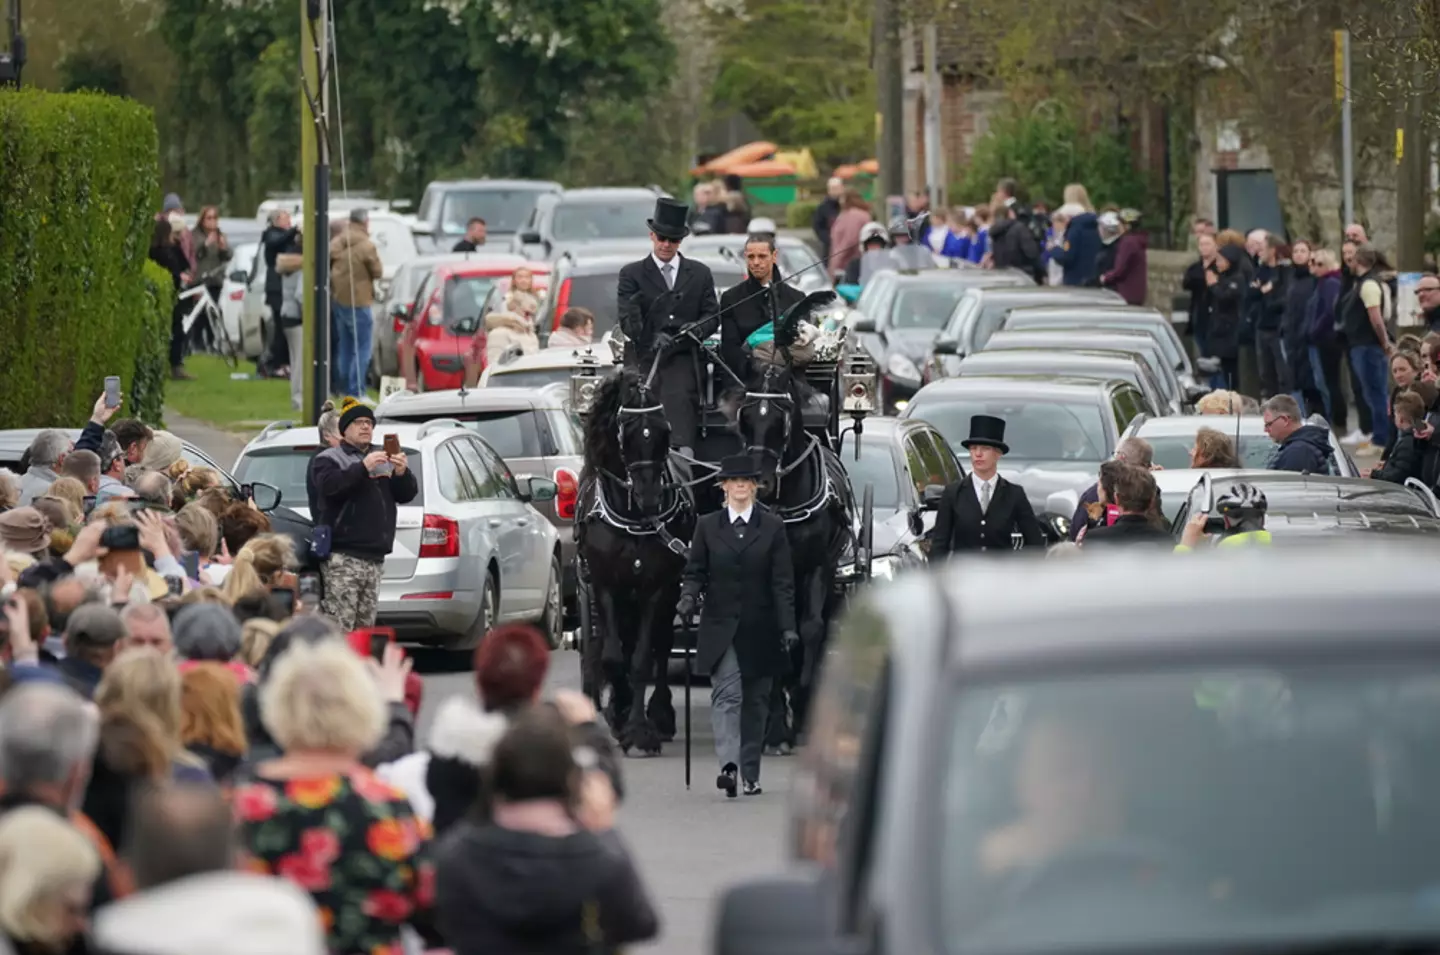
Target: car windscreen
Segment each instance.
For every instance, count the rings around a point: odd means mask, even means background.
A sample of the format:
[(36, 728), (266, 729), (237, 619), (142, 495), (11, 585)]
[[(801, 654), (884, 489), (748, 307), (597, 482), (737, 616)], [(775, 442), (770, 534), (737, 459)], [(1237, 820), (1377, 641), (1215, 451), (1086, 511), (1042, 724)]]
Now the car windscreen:
[(497, 280), (493, 277), (471, 276), (461, 276), (448, 279), (445, 286), (443, 313), (446, 320), (452, 322), (465, 319), (477, 319), (483, 317), (488, 300)]
[(594, 313), (594, 335), (597, 340), (606, 332), (614, 328), (618, 321), (618, 270), (593, 274), (573, 275), (564, 280), (569, 291), (566, 307), (582, 307)]
[(554, 208), (551, 231), (554, 241), (571, 242), (599, 239), (620, 239), (642, 237), (648, 233), (647, 221), (654, 212), (655, 202), (653, 198), (620, 200), (612, 202), (562, 203)]
[(539, 388), (559, 383), (568, 384), (576, 368), (566, 367), (505, 371), (502, 366), (491, 371), (486, 385), (497, 387)]
[[(306, 476), (311, 460), (321, 449), (314, 445), (254, 450), (246, 453), (238, 463), (235, 475), (237, 481), (242, 484), (260, 482), (280, 489), (282, 505), (292, 508), (305, 508), (309, 506), (306, 484)], [(422, 492), (410, 504), (417, 506), (423, 505), (423, 480), (421, 454), (412, 448), (403, 448), (407, 458), (407, 466), (414, 474)], [(383, 426), (376, 428), (375, 439), (378, 448), (385, 432)]]
[[(1185, 469), (1190, 467), (1190, 450), (1195, 444), (1195, 434), (1173, 435), (1156, 435), (1142, 433), (1141, 438), (1152, 446), (1154, 463), (1166, 469)], [(1267, 468), (1276, 446), (1266, 435), (1241, 435), (1239, 452), (1241, 468), (1262, 470)], [(1233, 428), (1227, 432), (1220, 428), (1233, 445), (1234, 433)]]
[(940, 282), (933, 284), (902, 284), (892, 303), (886, 324), (886, 328), (921, 328), (938, 330), (943, 327), (956, 305), (967, 289), (961, 282)]
[(477, 217), (485, 220), (488, 233), (517, 233), (525, 223), (535, 206), (540, 193), (532, 190), (483, 189), (479, 190), (454, 190), (446, 193), (442, 214), (442, 228), (445, 233), (459, 235), (466, 231), (469, 220)]
[[(423, 423), (436, 417), (454, 418), (481, 436), (504, 459), (541, 456), (541, 451), (532, 408), (488, 412), (442, 412), (438, 414), (402, 416), (385, 419), (391, 421)], [(377, 428), (377, 432), (384, 429), (382, 422)], [(512, 384), (508, 379), (506, 385)]]
[[(889, 437), (861, 437), (851, 433), (846, 437), (844, 453), (840, 456), (857, 499), (862, 495), (864, 486), (868, 483), (873, 485), (873, 506), (878, 509), (897, 509), (900, 505), (900, 491), (894, 458), (896, 451)], [(858, 444), (859, 458), (857, 461), (855, 449)]]
[(1135, 662), (1121, 672), (1047, 673), (995, 682), (972, 679), (954, 689), (938, 751), (925, 757), (943, 766), (931, 810), (920, 823), (932, 849), (925, 884), (944, 950), (957, 955), (1093, 953), (1331, 951), (1339, 939), (1435, 940), (1440, 912), (1424, 902), (1436, 893), (1440, 787), (1440, 670), (1432, 656), (1391, 654), (1362, 660), (1317, 652), (1311, 662), (1258, 665), (1252, 657), (1228, 666), (1165, 670)]
[(1004, 459), (1004, 465), (1023, 465), (1028, 462), (1048, 462), (1101, 463), (1108, 455), (1106, 434), (1098, 400), (1065, 402), (1041, 399), (1021, 398), (1000, 400), (966, 396), (926, 395), (922, 390), (906, 409), (905, 416), (927, 421), (941, 433), (960, 456), (968, 456), (960, 443), (969, 436), (971, 418), (975, 415), (993, 415), (1006, 421), (1006, 441), (1009, 447)]

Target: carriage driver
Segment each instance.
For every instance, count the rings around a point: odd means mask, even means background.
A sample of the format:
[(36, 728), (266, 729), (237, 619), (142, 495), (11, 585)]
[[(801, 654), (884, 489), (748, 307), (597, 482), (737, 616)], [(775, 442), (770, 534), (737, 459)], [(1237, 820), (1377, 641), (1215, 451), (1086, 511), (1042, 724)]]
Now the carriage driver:
[[(653, 253), (620, 269), (617, 292), (619, 324), (627, 340), (624, 364), (638, 371), (643, 382), (658, 354), (660, 358), (654, 386), (671, 427), (672, 445), (693, 458), (699, 416), (701, 351), (699, 343), (715, 331), (719, 307), (712, 274), (706, 265), (679, 255), (679, 243), (690, 233), (687, 224), (688, 206), (665, 197), (658, 198), (653, 218), (648, 221)], [(687, 325), (695, 325), (694, 338), (678, 334)], [(664, 300), (663, 308), (653, 308), (658, 300)]]
[(754, 499), (759, 468), (747, 454), (725, 457), (718, 477), (726, 498), (726, 507), (698, 519), (676, 612), (687, 620), (692, 617), (703, 594), (705, 601), (700, 620), (696, 660), (698, 670), (711, 676), (712, 722), (720, 771), (716, 786), (733, 799), (742, 780), (745, 795), (760, 795), (760, 766), (772, 682), (785, 674), (791, 652), (799, 641), (795, 623), (794, 584), (790, 549), (783, 521)]
[(804, 293), (797, 288), (784, 282), (777, 263), (775, 238), (769, 234), (752, 234), (747, 237), (744, 250), (748, 274), (745, 280), (724, 292), (720, 299), (721, 327), (721, 360), (744, 381), (750, 372), (746, 366), (745, 345), (747, 338), (805, 297)]

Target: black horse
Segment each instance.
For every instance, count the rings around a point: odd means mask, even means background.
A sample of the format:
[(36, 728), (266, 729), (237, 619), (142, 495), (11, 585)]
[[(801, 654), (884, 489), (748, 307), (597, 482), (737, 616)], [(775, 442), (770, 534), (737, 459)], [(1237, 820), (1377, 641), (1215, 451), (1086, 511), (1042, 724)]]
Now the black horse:
[(803, 428), (803, 408), (814, 399), (814, 391), (786, 365), (754, 364), (745, 390), (729, 393), (725, 402), (746, 450), (761, 467), (757, 497), (785, 521), (794, 566), (797, 622), (801, 641), (792, 658), (789, 676), (774, 685), (765, 745), (773, 751), (788, 752), (803, 732), (812, 688), (826, 642), (836, 568), (853, 534), (855, 505), (848, 478), (839, 457)]
[[(695, 518), (693, 500), (670, 460), (670, 428), (659, 401), (632, 370), (612, 374), (600, 387), (585, 426), (585, 453), (576, 523), (579, 561), (591, 598), (592, 620), (598, 621), (600, 640), (588, 640), (583, 652), (586, 688), (602, 709), (623, 751), (635, 748), (645, 755), (659, 754), (662, 742), (675, 738), (676, 718), (667, 676), (674, 641), (673, 616)], [(646, 683), (653, 679), (656, 688), (645, 706)], [(608, 705), (601, 699), (606, 685), (611, 689)]]

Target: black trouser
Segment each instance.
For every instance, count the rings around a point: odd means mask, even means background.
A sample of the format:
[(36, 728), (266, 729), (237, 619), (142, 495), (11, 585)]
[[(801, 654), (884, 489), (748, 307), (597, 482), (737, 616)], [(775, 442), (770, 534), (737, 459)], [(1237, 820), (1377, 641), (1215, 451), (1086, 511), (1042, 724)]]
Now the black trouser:
[[(697, 363), (693, 350), (683, 349), (671, 353), (662, 359), (656, 375), (655, 389), (671, 428), (671, 448), (694, 448), (698, 429), (699, 386), (697, 379)], [(643, 380), (649, 373), (649, 363), (642, 363), (639, 370)]]
[(183, 364), (186, 335), (184, 331), (183, 320), (188, 311), (186, 302), (177, 302), (172, 311), (172, 325), (169, 352), (170, 363), (172, 370), (179, 367)]
[(1219, 359), (1221, 368), (1220, 375), (1224, 380), (1226, 389), (1232, 391), (1239, 391), (1240, 378), (1239, 363), (1239, 356)]
[[(1348, 406), (1343, 387), (1342, 365), (1345, 355), (1344, 351), (1337, 343), (1332, 342), (1317, 346), (1320, 362), (1324, 377), (1325, 392), (1329, 397), (1329, 421), (1336, 431), (1342, 433), (1347, 432), (1348, 420)], [(1315, 383), (1317, 392), (1315, 396), (1318, 403), (1315, 410), (1325, 413), (1323, 396), (1318, 393), (1319, 383)]]
[(288, 344), (283, 334), (283, 320), (281, 316), (281, 298), (278, 293), (273, 296), (267, 294), (266, 302), (269, 313), (265, 336), (265, 344), (261, 357), (257, 362), (257, 368), (263, 372), (273, 372), (290, 364)]
[(1281, 332), (1278, 328), (1274, 330), (1258, 330), (1257, 335), (1257, 358), (1259, 369), (1261, 400), (1266, 400), (1278, 394), (1289, 393), (1294, 390), (1284, 353)]

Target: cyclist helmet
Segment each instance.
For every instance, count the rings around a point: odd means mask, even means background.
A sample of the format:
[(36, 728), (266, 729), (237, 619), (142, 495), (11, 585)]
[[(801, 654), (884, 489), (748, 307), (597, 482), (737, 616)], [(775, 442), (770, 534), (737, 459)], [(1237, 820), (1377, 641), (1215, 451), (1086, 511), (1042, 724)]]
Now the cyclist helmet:
[(859, 236), (862, 247), (878, 239), (884, 246), (889, 244), (887, 231), (881, 223), (872, 222), (863, 226), (860, 231)]
[(1220, 492), (1215, 501), (1215, 512), (1224, 518), (1228, 530), (1240, 532), (1263, 529), (1265, 516), (1268, 506), (1264, 493), (1251, 484), (1243, 482), (1236, 482)]

